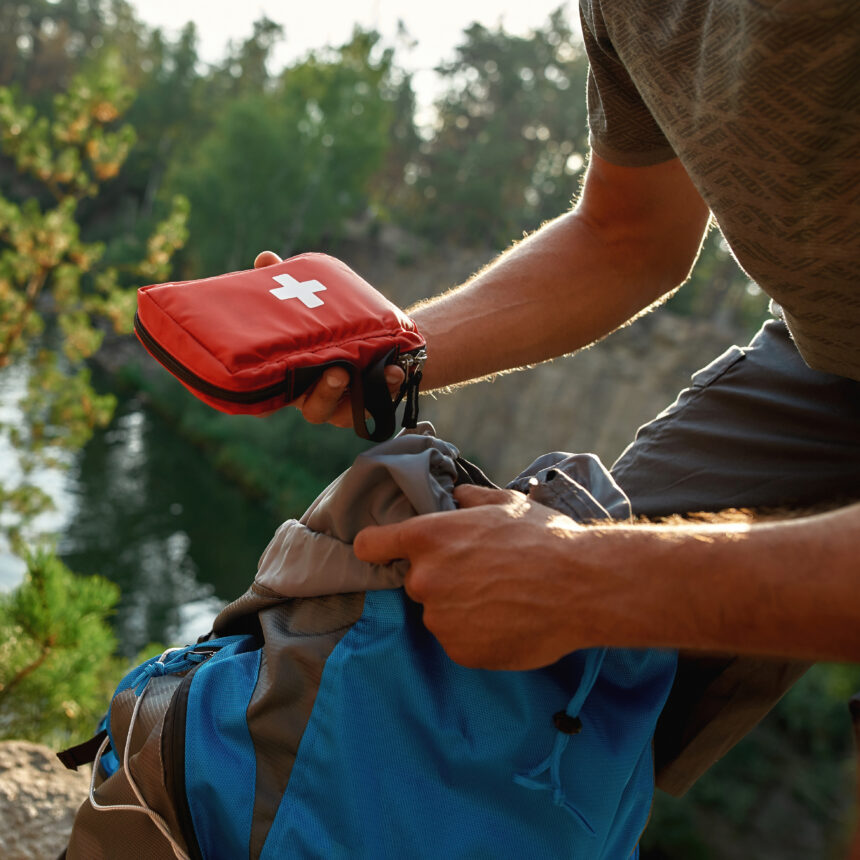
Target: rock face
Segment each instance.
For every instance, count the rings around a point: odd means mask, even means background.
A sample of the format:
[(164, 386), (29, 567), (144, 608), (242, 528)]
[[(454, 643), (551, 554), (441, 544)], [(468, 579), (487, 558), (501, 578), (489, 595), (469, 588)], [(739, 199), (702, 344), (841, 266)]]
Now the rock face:
[(617, 332), (588, 349), (523, 372), (497, 376), (494, 381), (464, 387), (434, 399), (423, 397), (420, 415), (434, 423), (440, 435), (460, 446), (463, 454), (479, 463), (496, 483), (505, 484), (540, 455), (548, 451), (593, 452), (609, 466), (633, 439), (637, 429), (674, 401), (678, 393), (689, 384), (691, 375), (719, 355), (737, 339), (737, 334), (716, 327), (709, 322), (680, 317), (661, 309)]
[[(638, 427), (655, 417), (689, 382), (690, 376), (734, 343), (744, 344), (748, 338), (708, 320), (681, 317), (661, 307), (590, 348), (524, 372), (497, 376), (493, 381), (466, 386), (446, 394), (421, 398), (421, 418), (432, 421), (439, 435), (459, 446), (463, 455), (483, 466), (491, 480), (506, 484), (537, 457), (549, 451), (594, 452), (609, 466), (632, 440)], [(345, 252), (342, 259), (403, 308), (462, 282), (492, 259), (492, 251), (440, 247), (435, 254), (416, 250), (416, 260), (408, 264), (398, 263), (393, 248), (402, 246), (407, 237), (400, 235), (383, 239), (376, 250), (367, 244)]]
[(89, 774), (66, 770), (50, 748), (25, 741), (0, 742), (0, 857), (4, 860), (55, 860), (65, 848), (76, 812), (89, 790)]

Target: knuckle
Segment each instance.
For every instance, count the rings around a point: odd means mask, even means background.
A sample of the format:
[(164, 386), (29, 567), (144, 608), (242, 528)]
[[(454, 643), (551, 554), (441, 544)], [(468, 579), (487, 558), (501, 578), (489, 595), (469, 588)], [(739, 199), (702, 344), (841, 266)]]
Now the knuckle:
[[(426, 587), (426, 577), (422, 576), (421, 571), (413, 565), (407, 571), (404, 583), (405, 590), (410, 597), (417, 602), (424, 603), (428, 596), (428, 591)], [(427, 623), (427, 611), (425, 608), (425, 625), (429, 626)]]

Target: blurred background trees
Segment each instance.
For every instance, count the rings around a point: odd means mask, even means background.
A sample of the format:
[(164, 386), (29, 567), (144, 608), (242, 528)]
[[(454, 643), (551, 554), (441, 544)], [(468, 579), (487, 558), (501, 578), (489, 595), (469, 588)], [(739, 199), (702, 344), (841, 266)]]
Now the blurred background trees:
[(439, 67), (447, 89), (437, 105), (438, 117), (433, 133), (420, 144), (407, 168), (404, 180), (415, 187), (409, 221), (417, 232), (436, 240), (501, 247), (566, 210), (578, 187), (587, 151), (587, 122), (584, 98), (587, 64), (584, 47), (560, 10), (541, 28), (524, 38), (475, 23), (466, 32), (453, 60)]
[(40, 466), (56, 466), (64, 461), (63, 453), (80, 449), (96, 426), (105, 426), (112, 415), (113, 397), (95, 393), (85, 361), (99, 348), (105, 332), (98, 320), (109, 321), (117, 332), (130, 333), (137, 283), (169, 276), (172, 253), (184, 242), (186, 202), (176, 197), (165, 220), (149, 235), (117, 236), (115, 246), (85, 238), (86, 223), (102, 216), (87, 202), (98, 197), (101, 186), (118, 175), (136, 138), (132, 127), (119, 121), (134, 94), (124, 83), (118, 53), (106, 49), (70, 80), (67, 90), (56, 94), (49, 110), (42, 112), (33, 104), (20, 103), (20, 96), (9, 87), (0, 87), (0, 140), (5, 178), (0, 196), (0, 369), (15, 364), (26, 377), (26, 395), (17, 403), (21, 411), (16, 422), (2, 426), (18, 456), (20, 479), (0, 484), (0, 501), (5, 516), (1, 521), (14, 546), (23, 540), (22, 530), (33, 517), (50, 506), (52, 500), (27, 477)]
[[(142, 234), (164, 216), (164, 203), (180, 192), (192, 200), (190, 239), (178, 259), (178, 273), (197, 276), (247, 265), (256, 248), (269, 246), (282, 252), (332, 244), (361, 225), (367, 236), (384, 224), (394, 224), (429, 243), (499, 249), (567, 208), (578, 189), (588, 153), (584, 92), (587, 63), (580, 37), (561, 8), (525, 37), (476, 23), (465, 30), (452, 58), (437, 67), (442, 84), (431, 118), (425, 109), (419, 118), (410, 74), (398, 64), (395, 47), (383, 44), (377, 34), (357, 29), (346, 45), (318, 47), (283, 70), (272, 70), (272, 51), (285, 36), (281, 25), (262, 17), (247, 38), (233, 42), (223, 60), (208, 66), (200, 62), (193, 22), (175, 40), (138, 22), (127, 0), (7, 0), (0, 10), (0, 84), (44, 112), (96, 54), (110, 48), (123, 58), (123, 83), (131, 94), (124, 118), (137, 139), (116, 177), (79, 211), (79, 222), (98, 239)], [(700, 267), (702, 271), (675, 310), (747, 318), (761, 315), (762, 299), (746, 294), (747, 283), (714, 231)], [(716, 293), (707, 286), (715, 280), (724, 285)]]
[[(211, 125), (176, 162), (168, 182), (186, 194), (192, 203), (191, 236), (185, 260), (196, 272), (213, 273), (247, 267), (261, 247), (261, 236), (275, 245), (284, 255), (339, 240), (347, 219), (362, 216), (369, 206), (368, 183), (381, 168), (389, 143), (389, 131), (393, 118), (392, 50), (379, 50), (378, 36), (358, 30), (348, 44), (316, 53), (274, 78), (264, 78), (265, 59), (274, 31), (258, 23), (254, 36), (242, 46), (239, 57), (254, 57), (251, 87), (240, 70), (241, 87), (235, 86), (220, 110), (213, 114)], [(223, 72), (229, 77), (248, 64), (238, 59)]]
[[(118, 599), (118, 587), (97, 577), (76, 578), (54, 554), (34, 523), (55, 502), (39, 476), (47, 469), (67, 466), (96, 429), (108, 425), (116, 402), (112, 393), (95, 391), (86, 361), (99, 349), (108, 326), (118, 333), (130, 333), (137, 284), (170, 276), (172, 254), (184, 242), (187, 202), (176, 196), (159, 223), (128, 232), (105, 228), (112, 204), (102, 189), (118, 176), (135, 142), (134, 129), (121, 118), (134, 98), (117, 45), (103, 44), (100, 12), (80, 3), (69, 6), (70, 18), (57, 20), (52, 6), (37, 4), (29, 17), (30, 7), (3, 5), (3, 39), (15, 39), (7, 54), (0, 94), (0, 369), (20, 380), (20, 395), (4, 405), (7, 418), (0, 427), (4, 445), (4, 467), (0, 482), (0, 530), (13, 550), (26, 558), (25, 580), (9, 595), (0, 596), (0, 737), (50, 738), (59, 742), (96, 720), (120, 665), (114, 656), (117, 641), (106, 621)], [(118, 35), (132, 22), (127, 7), (115, 3)]]
[[(402, 282), (406, 300), (453, 283), (427, 283), (423, 270), (444, 259), (484, 259), (567, 208), (581, 181), (587, 153), (585, 94), (586, 61), (579, 37), (561, 10), (525, 37), (476, 23), (466, 29), (452, 57), (440, 62), (441, 92), (431, 113), (418, 106), (411, 76), (376, 33), (357, 28), (345, 45), (319, 47), (283, 69), (273, 69), (272, 54), (284, 34), (279, 24), (264, 17), (214, 65), (202, 63), (192, 22), (175, 39), (142, 24), (126, 0), (5, 0), (0, 6), (0, 396), (4, 438), (0, 437), (0, 526), (27, 560), (22, 584), (0, 600), (0, 736), (28, 732), (41, 712), (41, 738), (79, 731), (104, 704), (116, 642), (106, 619), (152, 600), (195, 593), (181, 531), (170, 525), (195, 494), (164, 489), (165, 481), (188, 479), (177, 456), (142, 479), (141, 398), (167, 418), (175, 441), (159, 439), (161, 449), (189, 439), (207, 453), (200, 470), (220, 468), (278, 517), (298, 513), (362, 447), (350, 434), (308, 426), (289, 409), (265, 421), (220, 415), (196, 402), (164, 373), (126, 367), (126, 341), (138, 286), (166, 279), (194, 278), (250, 266), (256, 251), (267, 247), (284, 254), (308, 250), (396, 258), (392, 282)], [(816, 667), (753, 737), (724, 760), (682, 801), (660, 798), (643, 844), (643, 858), (767, 857), (768, 836), (802, 827), (814, 846), (842, 844), (851, 774), (846, 698), (860, 679), (855, 667)], [(84, 463), (101, 460), (102, 475), (85, 493), (103, 555), (96, 569), (119, 581), (113, 562), (127, 564), (132, 573), (121, 598), (109, 582), (76, 578), (50, 552), (27, 549), (39, 535), (33, 519), (53, 498), (38, 476), (44, 465)], [(715, 229), (689, 282), (668, 304), (674, 313), (712, 321), (740, 340), (764, 317), (765, 299), (738, 268)], [(226, 530), (219, 510), (204, 512), (208, 527), (223, 533), (247, 528), (251, 565), (263, 547), (234, 510)], [(168, 535), (156, 548), (170, 563), (156, 575), (141, 548), (152, 545), (151, 521)], [(111, 432), (139, 459), (117, 465), (109, 450)], [(147, 521), (135, 506), (157, 487), (161, 508)], [(85, 567), (97, 553), (69, 540), (66, 554)], [(242, 589), (249, 572), (231, 553), (235, 589)], [(105, 434), (117, 398), (134, 401)], [(118, 647), (129, 654), (147, 641), (147, 629)], [(78, 452), (95, 430), (100, 455)], [(120, 486), (122, 505), (106, 491), (109, 482)], [(88, 532), (79, 510), (71, 531)]]

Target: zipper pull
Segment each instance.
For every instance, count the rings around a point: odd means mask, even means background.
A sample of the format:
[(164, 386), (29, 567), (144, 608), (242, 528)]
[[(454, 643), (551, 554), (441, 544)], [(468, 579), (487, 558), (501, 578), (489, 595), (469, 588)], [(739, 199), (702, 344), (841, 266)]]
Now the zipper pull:
[(394, 363), (406, 372), (407, 381), (416, 372), (421, 373), (426, 362), (427, 358), (427, 350), (421, 347), (418, 351), (402, 353)]
[(426, 349), (422, 348), (414, 352), (406, 353), (398, 357), (395, 363), (403, 369), (406, 376), (395, 402), (395, 409), (405, 395), (406, 402), (402, 424), (403, 429), (412, 429), (416, 427), (418, 418), (418, 393), (423, 374), (423, 368), (427, 358)]

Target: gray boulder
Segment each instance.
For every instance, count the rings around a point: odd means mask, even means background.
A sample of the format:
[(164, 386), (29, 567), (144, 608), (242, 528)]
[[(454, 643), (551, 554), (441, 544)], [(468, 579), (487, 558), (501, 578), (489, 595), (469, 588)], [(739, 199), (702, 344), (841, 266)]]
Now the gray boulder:
[(55, 753), (48, 747), (25, 741), (0, 742), (0, 857), (4, 860), (55, 860), (65, 848), (76, 812), (89, 790), (89, 773), (68, 771), (57, 759)]

